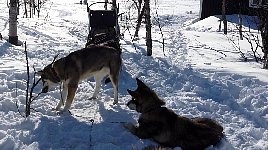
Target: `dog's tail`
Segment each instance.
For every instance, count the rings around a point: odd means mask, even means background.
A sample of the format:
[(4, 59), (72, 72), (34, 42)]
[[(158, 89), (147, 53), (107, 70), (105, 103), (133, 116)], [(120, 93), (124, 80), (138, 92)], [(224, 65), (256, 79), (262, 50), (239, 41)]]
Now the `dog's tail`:
[(223, 131), (223, 127), (217, 122), (214, 120), (207, 118), (195, 118), (194, 121), (200, 124), (202, 124), (206, 125), (210, 128), (214, 130), (214, 131), (219, 133), (219, 135), (222, 135)]

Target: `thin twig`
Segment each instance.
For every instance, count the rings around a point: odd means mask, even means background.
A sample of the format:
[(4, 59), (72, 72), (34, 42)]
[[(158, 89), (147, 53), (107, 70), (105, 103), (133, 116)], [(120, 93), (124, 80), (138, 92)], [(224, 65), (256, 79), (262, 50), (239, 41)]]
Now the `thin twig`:
[(23, 115), (19, 109), (18, 103), (18, 99), (16, 102), (16, 106), (19, 113), (23, 118), (25, 118), (27, 117)]
[(162, 29), (160, 22), (159, 16), (157, 11), (156, 0), (155, 1), (155, 5), (156, 9), (155, 7), (156, 11), (157, 18), (154, 17), (156, 20), (158, 24), (159, 29), (162, 37), (162, 42), (163, 52), (164, 56), (166, 56), (165, 53), (165, 49), (164, 48), (165, 46), (164, 41), (164, 37)]
[[(38, 84), (41, 80), (41, 78), (39, 78), (36, 82), (35, 78), (37, 73), (34, 67), (32, 68), (34, 69), (33, 82), (31, 88), (29, 89), (30, 80), (29, 63), (27, 52), (27, 48), (26, 43), (25, 41), (25, 51), (24, 51), (25, 53), (27, 69), (27, 75), (26, 96), (26, 107), (25, 112), (26, 116), (24, 117), (28, 117), (30, 115), (30, 111), (35, 109), (31, 108), (31, 104), (36, 98), (37, 100), (37, 97), (43, 92), (38, 93), (38, 95), (34, 97), (33, 94), (34, 89)], [(55, 59), (56, 59), (56, 55), (53, 61), (53, 63)]]
[(26, 59), (27, 77), (26, 88), (26, 107), (25, 112), (27, 118), (30, 114), (30, 108), (29, 104), (30, 106), (29, 99), (29, 82), (30, 78), (29, 71), (29, 64), (27, 51), (26, 40), (24, 44), (25, 44), (25, 52), (24, 50)]

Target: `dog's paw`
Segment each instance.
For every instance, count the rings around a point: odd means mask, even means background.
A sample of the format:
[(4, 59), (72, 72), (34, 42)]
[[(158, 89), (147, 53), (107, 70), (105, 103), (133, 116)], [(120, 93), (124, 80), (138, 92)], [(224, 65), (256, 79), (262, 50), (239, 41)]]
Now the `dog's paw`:
[(132, 123), (128, 122), (123, 124), (125, 128), (129, 130), (130, 132), (134, 133), (136, 129), (136, 128)]
[(61, 110), (56, 110), (57, 115), (60, 115), (70, 113), (69, 108), (70, 107), (66, 106)]

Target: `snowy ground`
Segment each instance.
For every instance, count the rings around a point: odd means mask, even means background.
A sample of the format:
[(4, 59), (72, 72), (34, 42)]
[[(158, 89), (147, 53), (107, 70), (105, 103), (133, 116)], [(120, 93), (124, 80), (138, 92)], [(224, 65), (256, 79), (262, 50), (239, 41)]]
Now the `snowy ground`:
[[(25, 119), (20, 115), (16, 106), (17, 101), (19, 105), (19, 110), (23, 112), (25, 107), (26, 71), (26, 62), (24, 52), (24, 46), (14, 46), (6, 42), (8, 35), (8, 9), (5, 1), (0, 1), (0, 32), (4, 38), (0, 43), (0, 150), (21, 149), (36, 149), (40, 150), (51, 149), (129, 149), (136, 148), (141, 149), (151, 144), (157, 144), (149, 140), (142, 140), (131, 134), (122, 126), (122, 122), (131, 122), (135, 123), (138, 117), (137, 113), (129, 110), (125, 105), (131, 97), (126, 93), (127, 88), (132, 89), (136, 88), (135, 78), (138, 77), (144, 81), (166, 101), (166, 106), (174, 110), (177, 114), (189, 117), (207, 117), (215, 119), (223, 125), (226, 138), (215, 147), (207, 148), (223, 150), (228, 149), (263, 150), (268, 149), (268, 113), (267, 70), (261, 69), (263, 64), (254, 62), (248, 43), (244, 40), (239, 43), (241, 49), (245, 54), (249, 61), (243, 62), (239, 53), (227, 39), (237, 35), (234, 26), (229, 25), (230, 36), (226, 36), (217, 31), (219, 24), (217, 17), (211, 17), (198, 22), (199, 10), (199, 0), (156, 0), (151, 2), (153, 26), (153, 56), (147, 58), (144, 38), (145, 32), (143, 27), (140, 33), (140, 39), (133, 42), (130, 36), (134, 34), (134, 28), (130, 25), (135, 25), (134, 21), (124, 21), (125, 16), (120, 23), (121, 31), (125, 36), (120, 40), (123, 51), (122, 56), (124, 64), (120, 79), (119, 98), (119, 105), (112, 105), (113, 89), (110, 84), (104, 85), (97, 100), (87, 100), (92, 95), (94, 84), (93, 80), (84, 81), (80, 83), (75, 99), (70, 111), (73, 115), (66, 114), (58, 115), (52, 110), (60, 99), (59, 88), (39, 97), (31, 106), (37, 111), (32, 111), (30, 117)], [(84, 47), (88, 30), (88, 21), (85, 5), (78, 4), (79, 0), (60, 1), (56, 0), (48, 0), (42, 9), (40, 18), (24, 18), (22, 12), (18, 19), (18, 33), (20, 41), (26, 41), (30, 64), (39, 70), (51, 62), (56, 54), (62, 57), (67, 55), (71, 52)], [(129, 4), (126, 0), (118, 0), (121, 12), (127, 12)], [(165, 48), (163, 53), (162, 46), (162, 39), (156, 19), (161, 23), (165, 41)], [(236, 16), (229, 16), (230, 23), (235, 21)], [(42, 88), (41, 84), (36, 89), (35, 94)], [(131, 26), (130, 32), (124, 27)], [(244, 23), (244, 27), (246, 30), (248, 25)], [(251, 30), (257, 34), (257, 30)]]

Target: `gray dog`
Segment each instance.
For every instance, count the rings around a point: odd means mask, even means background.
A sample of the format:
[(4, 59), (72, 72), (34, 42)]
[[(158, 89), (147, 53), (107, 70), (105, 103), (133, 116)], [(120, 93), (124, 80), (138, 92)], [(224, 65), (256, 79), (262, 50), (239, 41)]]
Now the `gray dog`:
[(63, 112), (70, 109), (72, 103), (78, 86), (79, 81), (90, 77), (94, 77), (96, 84), (95, 89), (93, 95), (90, 99), (96, 98), (101, 86), (101, 80), (108, 75), (113, 85), (114, 89), (114, 104), (118, 103), (118, 88), (119, 76), (122, 62), (121, 57), (121, 51), (114, 48), (102, 45), (103, 46), (94, 46), (94, 45), (87, 48), (82, 49), (71, 53), (67, 56), (56, 61), (51, 63), (42, 70), (37, 73), (40, 75), (43, 82), (43, 93), (48, 92), (50, 88), (63, 82), (63, 89), (62, 100), (60, 100), (56, 108), (58, 112), (66, 99), (65, 107), (60, 111)]

